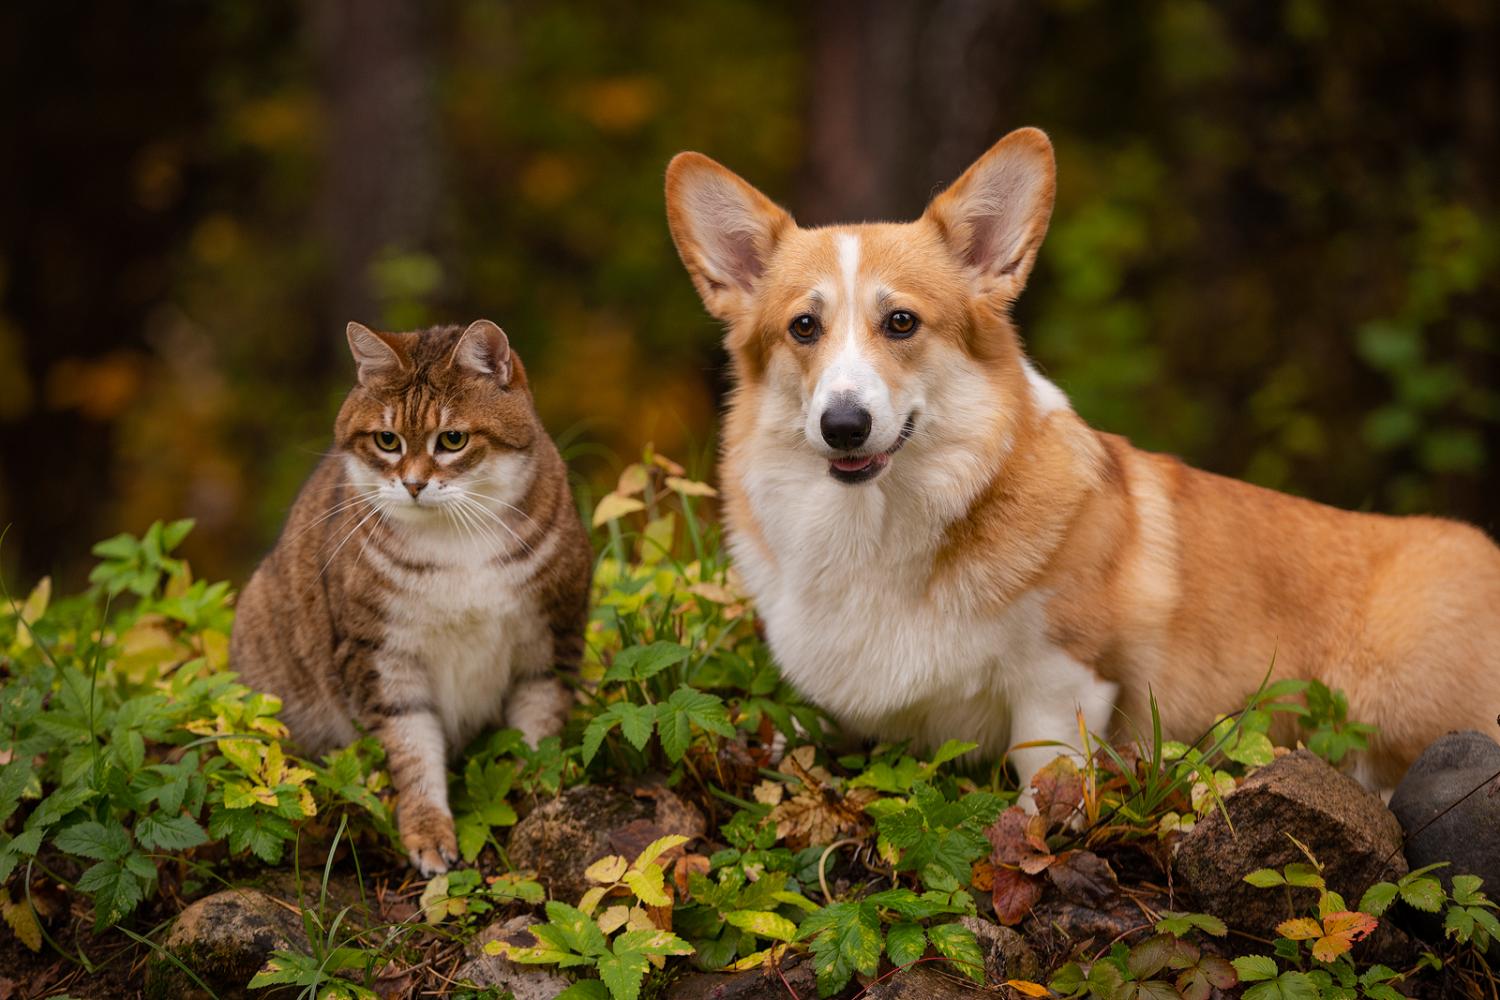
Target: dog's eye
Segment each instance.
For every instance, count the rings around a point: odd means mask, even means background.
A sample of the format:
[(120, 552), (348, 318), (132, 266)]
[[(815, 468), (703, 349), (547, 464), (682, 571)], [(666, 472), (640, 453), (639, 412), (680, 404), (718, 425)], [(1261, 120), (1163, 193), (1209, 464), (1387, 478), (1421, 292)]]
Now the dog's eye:
[(886, 319), (885, 326), (889, 336), (896, 338), (903, 338), (911, 336), (916, 330), (919, 324), (917, 317), (911, 312), (904, 310), (895, 310)]
[(789, 332), (793, 338), (802, 343), (810, 343), (815, 339), (820, 331), (820, 324), (816, 317), (809, 314), (801, 314), (794, 318), (789, 326)]

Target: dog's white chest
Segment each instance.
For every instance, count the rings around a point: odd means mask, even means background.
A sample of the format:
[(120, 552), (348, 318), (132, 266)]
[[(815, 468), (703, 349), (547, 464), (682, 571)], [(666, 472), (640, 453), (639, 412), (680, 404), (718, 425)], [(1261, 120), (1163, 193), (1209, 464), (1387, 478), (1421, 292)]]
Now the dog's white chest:
[(945, 595), (941, 603), (928, 593), (934, 537), (930, 527), (886, 506), (890, 499), (870, 489), (854, 489), (829, 481), (791, 490), (770, 481), (751, 481), (752, 504), (773, 559), (747, 539), (734, 542), (737, 563), (765, 621), (772, 649), (786, 676), (807, 698), (859, 733), (931, 746), (953, 737), (978, 742), (986, 756), (1003, 754), (1009, 739), (1009, 701), (1048, 650), (1042, 594), (1029, 594), (1000, 615), (971, 613), (955, 595)]
[(407, 655), (421, 665), (425, 691), (443, 724), (449, 747), (455, 751), (484, 726), (500, 719), (504, 698), (517, 677), (534, 674), (550, 667), (551, 637), (541, 611), (513, 568), (491, 565), (487, 559), (476, 558), (469, 564), (444, 565), (421, 574), (408, 574), (389, 608), (386, 647), (394, 653)]

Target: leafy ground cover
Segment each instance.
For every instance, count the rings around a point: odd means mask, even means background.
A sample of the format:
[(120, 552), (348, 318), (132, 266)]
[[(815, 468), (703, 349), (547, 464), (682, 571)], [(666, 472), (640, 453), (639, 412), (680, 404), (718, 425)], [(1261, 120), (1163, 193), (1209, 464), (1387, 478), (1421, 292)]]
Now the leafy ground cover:
[[(45, 580), (0, 609), (0, 906), (9, 931), (0, 947), (0, 996), (134, 995), (148, 965), (173, 962), (161, 946), (173, 918), (189, 901), (232, 884), (273, 884), (295, 901), (310, 947), (275, 952), (256, 976), (256, 985), (289, 985), (307, 997), (500, 996), (452, 978), (468, 944), (490, 922), (527, 912), (539, 917), (530, 945), (495, 939), (485, 949), (520, 963), (555, 967), (570, 977), (569, 1000), (632, 1000), (663, 995), (684, 971), (776, 967), (808, 955), (820, 996), (854, 995), (920, 962), (984, 983), (985, 955), (966, 917), (1017, 926), (1048, 893), (1105, 894), (1165, 886), (1171, 849), (1251, 770), (1274, 760), (1273, 721), (1294, 716), (1303, 743), (1335, 764), (1369, 737), (1339, 693), (1305, 682), (1271, 684), (1191, 746), (1163, 741), (1159, 722), (1129, 745), (1110, 746), (1080, 727), (1078, 746), (1039, 773), (1031, 789), (1036, 811), (1024, 811), (1002, 764), (967, 764), (961, 741), (921, 755), (893, 745), (848, 752), (781, 678), (704, 509), (714, 492), (667, 459), (647, 453), (591, 511), (600, 551), (579, 708), (564, 735), (530, 749), (511, 730), (485, 734), (453, 764), (452, 798), (464, 867), (423, 883), (406, 866), (394, 838), (389, 785), (378, 744), (368, 739), (320, 760), (299, 760), (287, 745), (276, 699), (244, 688), (226, 669), (234, 597), (230, 584), (201, 581), (173, 553), (192, 526), (178, 521), (100, 543), (89, 590), (58, 598)], [(1251, 884), (1287, 894), (1288, 914), (1274, 942), (1240, 938), (1214, 916), (1141, 903), (1141, 922), (1116, 940), (1088, 940), (1045, 959), (1039, 976), (989, 985), (1008, 995), (1110, 998), (1374, 998), (1388, 1000), (1423, 988), (1495, 996), (1485, 951), (1500, 935), (1495, 906), (1476, 879), (1459, 876), (1448, 890), (1429, 870), (1375, 886), (1354, 906), (1326, 888), (1311, 851), (1304, 863), (1253, 873)], [(637, 852), (594, 860), (580, 898), (559, 898), (507, 856), (508, 830), (526, 813), (575, 785), (661, 783), (704, 814), (705, 837), (661, 836)], [(1355, 963), (1353, 945), (1407, 909), (1441, 923), (1412, 967)]]

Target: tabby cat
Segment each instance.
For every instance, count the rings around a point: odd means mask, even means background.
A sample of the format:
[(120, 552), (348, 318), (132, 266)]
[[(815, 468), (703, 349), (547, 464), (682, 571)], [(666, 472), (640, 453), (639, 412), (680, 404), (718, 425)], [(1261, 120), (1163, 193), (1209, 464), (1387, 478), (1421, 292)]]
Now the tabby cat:
[(591, 563), (589, 543), (570, 494), (563, 462), (535, 412), (523, 368), (499, 326), (482, 319), (466, 327), (440, 327), (413, 333), (382, 333), (351, 322), (346, 333), (359, 372), (335, 424), (335, 445), (297, 497), (280, 539), (241, 593), (230, 659), (246, 685), (279, 695), (294, 743), (311, 755), (348, 743), (363, 729), (377, 737), (385, 749), (395, 791), (399, 832), (413, 864), (427, 876), (445, 870), (458, 854), (447, 796), (445, 760), (487, 725), (500, 722), (518, 729), (533, 743), (560, 730), (573, 700), (563, 679), (581, 660)]

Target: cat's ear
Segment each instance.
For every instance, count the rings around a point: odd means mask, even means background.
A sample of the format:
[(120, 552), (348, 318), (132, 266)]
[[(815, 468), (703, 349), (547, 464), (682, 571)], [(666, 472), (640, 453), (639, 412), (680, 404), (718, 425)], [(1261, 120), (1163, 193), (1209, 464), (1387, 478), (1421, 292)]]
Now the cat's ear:
[(964, 172), (949, 188), (932, 201), (923, 217), (937, 224), (950, 248), (975, 274), (981, 293), (1007, 303), (1021, 293), (1048, 227), (1055, 194), (1055, 164), (1052, 144), (1043, 131), (1024, 127), (1009, 133)]
[(699, 153), (685, 152), (674, 157), (667, 169), (666, 198), (669, 227), (680, 255), (708, 311), (723, 321), (733, 321), (749, 306), (756, 285), (779, 239), (797, 226), (789, 214), (727, 168)]
[(405, 363), (387, 335), (382, 335), (357, 322), (350, 322), (346, 329), (350, 349), (357, 366), (357, 379), (362, 385), (405, 368)]
[(501, 385), (509, 385), (512, 373), (511, 352), (506, 334), (498, 325), (486, 319), (480, 319), (470, 324), (456, 343), (450, 358), (450, 364), (480, 375), (494, 375)]

